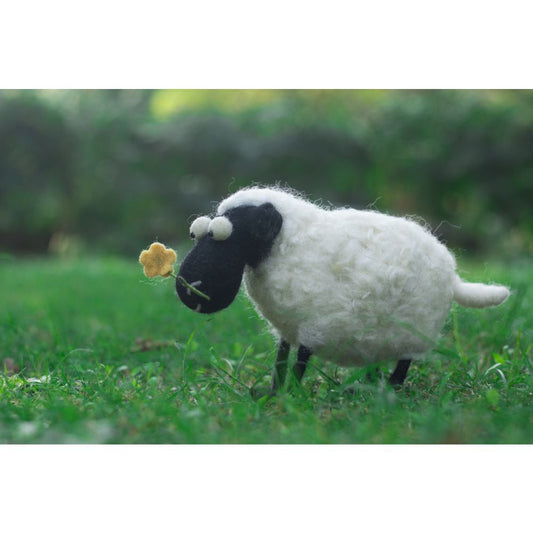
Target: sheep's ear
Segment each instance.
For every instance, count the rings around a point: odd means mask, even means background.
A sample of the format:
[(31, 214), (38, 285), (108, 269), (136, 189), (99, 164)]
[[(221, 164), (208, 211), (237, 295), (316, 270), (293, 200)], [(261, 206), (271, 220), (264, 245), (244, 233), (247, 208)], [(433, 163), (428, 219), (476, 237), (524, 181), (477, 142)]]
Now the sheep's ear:
[(271, 203), (266, 203), (254, 208), (254, 212), (251, 218), (253, 221), (250, 228), (252, 235), (257, 239), (264, 242), (272, 242), (279, 232), (281, 228), (283, 220), (280, 214)]

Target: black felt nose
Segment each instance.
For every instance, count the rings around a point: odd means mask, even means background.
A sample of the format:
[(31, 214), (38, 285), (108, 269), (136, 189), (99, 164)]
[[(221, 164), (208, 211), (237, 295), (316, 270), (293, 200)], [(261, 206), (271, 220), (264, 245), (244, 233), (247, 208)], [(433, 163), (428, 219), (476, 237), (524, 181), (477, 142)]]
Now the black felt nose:
[[(179, 274), (176, 281), (176, 290), (182, 302), (191, 309), (197, 312), (207, 312), (206, 310), (208, 306), (201, 304), (206, 304), (210, 301), (210, 297), (199, 289), (199, 288), (202, 284), (200, 279), (190, 283)], [(195, 292), (195, 288), (197, 291), (199, 292)]]
[[(227, 241), (221, 242), (215, 241), (207, 236), (198, 242), (185, 258), (180, 268), (176, 281), (176, 290), (179, 297), (184, 304), (194, 311), (202, 313), (213, 313), (223, 309), (231, 304), (239, 290), (243, 274), (245, 264), (239, 247)], [(201, 294), (196, 293), (192, 288), (196, 288)]]
[(197, 280), (190, 283), (179, 273), (176, 280), (176, 291), (181, 301), (188, 307), (194, 311), (200, 313), (212, 313), (218, 311), (219, 307), (216, 301), (213, 301), (202, 281), (200, 285)]

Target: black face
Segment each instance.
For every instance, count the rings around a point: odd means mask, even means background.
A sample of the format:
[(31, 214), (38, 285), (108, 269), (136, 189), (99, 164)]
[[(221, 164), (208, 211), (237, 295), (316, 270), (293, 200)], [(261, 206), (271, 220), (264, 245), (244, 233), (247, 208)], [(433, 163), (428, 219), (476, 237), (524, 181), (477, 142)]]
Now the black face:
[[(179, 297), (186, 306), (200, 313), (213, 313), (229, 306), (237, 294), (241, 283), (245, 265), (255, 268), (269, 253), (273, 243), (282, 226), (282, 217), (272, 204), (266, 203), (259, 206), (242, 206), (229, 210), (223, 215), (231, 221), (233, 228), (231, 234), (224, 240), (216, 240), (209, 233), (199, 239), (194, 247), (185, 258), (180, 268), (176, 282), (176, 290)], [(204, 297), (182, 283), (181, 278), (209, 298)]]

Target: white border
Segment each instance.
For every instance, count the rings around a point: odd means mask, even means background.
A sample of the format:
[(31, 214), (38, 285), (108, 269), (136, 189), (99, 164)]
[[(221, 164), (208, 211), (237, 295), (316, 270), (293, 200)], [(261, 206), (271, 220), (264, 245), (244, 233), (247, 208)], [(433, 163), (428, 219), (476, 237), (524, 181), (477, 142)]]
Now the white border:
[(332, 446), (5, 446), (0, 449), (3, 471), (0, 495), (4, 511), (2, 521), (6, 531), (113, 531), (247, 531), (261, 532), (284, 531), (337, 531), (341, 530), (413, 532), (442, 531), (521, 531), (530, 521), (531, 496), (528, 487), (533, 474), (531, 446), (400, 446), (344, 445)]
[(22, 0), (1, 8), (0, 46), (2, 50), (1, 88), (378, 88), (532, 88), (530, 25), (531, 19), (531, 2), (512, 0), (506, 2), (455, 0), (429, 2), (420, 0), (374, 0), (370, 2), (331, 0), (327, 2), (284, 0), (264, 2), (206, 0), (195, 2), (153, 0), (149, 3), (136, 1), (98, 0), (88, 3), (52, 0), (48, 2)]

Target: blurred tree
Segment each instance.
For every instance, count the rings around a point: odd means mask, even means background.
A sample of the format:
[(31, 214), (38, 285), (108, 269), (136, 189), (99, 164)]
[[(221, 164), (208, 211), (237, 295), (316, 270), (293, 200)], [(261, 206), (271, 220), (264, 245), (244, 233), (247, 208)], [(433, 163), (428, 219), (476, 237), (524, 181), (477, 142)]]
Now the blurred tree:
[(44, 104), (29, 90), (16, 97), (5, 96), (0, 99), (0, 239), (4, 248), (20, 251), (46, 251), (51, 235), (55, 232), (71, 226), (75, 215), (74, 182), (74, 154), (75, 142), (60, 112)]
[(533, 198), (533, 151), (528, 147), (533, 146), (533, 107), (522, 103), (523, 94), (516, 100), (505, 98), (491, 99), (490, 94), (477, 91), (417, 91), (413, 92), (396, 92), (375, 109), (373, 162), (379, 174), (386, 176), (379, 191), (386, 205), (407, 212), (418, 213), (434, 223), (449, 221), (441, 230), (451, 241), (470, 247), (487, 245), (492, 239), (510, 231), (512, 227), (521, 226), (526, 234), (532, 232), (531, 202)]
[(472, 250), (533, 251), (531, 205), (533, 197), (533, 91), (273, 91), (114, 91), (0, 91), (0, 244), (3, 249), (44, 251), (55, 234), (54, 243), (65, 243), (64, 235), (78, 235), (92, 250), (133, 253), (155, 237), (172, 244), (187, 237), (188, 224), (194, 215), (211, 211), (218, 200), (240, 187), (256, 182), (287, 185), (334, 204), (376, 208), (398, 214), (417, 214), (425, 218), (449, 244)]

